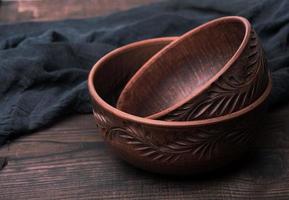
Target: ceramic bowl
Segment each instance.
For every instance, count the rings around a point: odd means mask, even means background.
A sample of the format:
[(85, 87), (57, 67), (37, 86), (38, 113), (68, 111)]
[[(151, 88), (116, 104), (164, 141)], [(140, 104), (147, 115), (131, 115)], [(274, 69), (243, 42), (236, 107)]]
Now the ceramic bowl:
[(267, 67), (263, 51), (257, 36), (250, 24), (245, 18), (234, 16), (220, 18), (209, 22), (185, 34), (165, 47), (146, 62), (129, 81), (121, 93), (117, 104), (117, 108), (131, 114), (152, 119), (157, 119), (169, 121), (189, 121), (216, 117), (232, 113), (248, 106), (259, 98), (264, 92), (268, 84)]
[[(107, 100), (110, 105), (115, 105), (118, 99), (119, 95), (126, 84), (142, 65), (148, 60), (155, 54), (167, 45), (178, 38), (176, 37), (165, 37), (159, 38), (145, 40), (133, 43), (120, 48), (115, 50), (108, 54), (102, 59), (106, 60), (105, 65), (101, 65), (97, 70), (98, 77), (97, 82), (103, 86), (98, 91), (99, 95), (103, 98)], [(105, 59), (105, 58), (109, 57), (109, 59)], [(106, 89), (109, 88), (109, 90)]]
[(90, 72), (88, 82), (88, 86), (93, 105), (94, 116), (97, 124), (100, 128), (105, 141), (114, 151), (118, 155), (131, 164), (140, 168), (154, 172), (165, 174), (193, 174), (210, 171), (223, 166), (239, 158), (248, 148), (252, 141), (257, 137), (259, 124), (262, 123), (263, 114), (265, 110), (264, 103), (270, 92), (271, 88), (270, 80), (267, 87), (261, 95), (254, 102), (240, 110), (223, 116), (204, 120), (186, 121), (181, 122), (171, 121), (164, 121), (148, 119), (132, 115), (116, 109), (116, 101), (124, 85), (141, 65), (155, 53), (161, 49), (173, 39), (155, 39), (134, 43), (116, 50), (108, 54), (98, 61)]

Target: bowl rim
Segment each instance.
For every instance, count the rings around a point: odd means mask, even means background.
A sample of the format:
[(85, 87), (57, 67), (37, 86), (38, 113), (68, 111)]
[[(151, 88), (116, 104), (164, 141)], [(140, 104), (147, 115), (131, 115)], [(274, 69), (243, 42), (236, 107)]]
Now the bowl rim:
[[(123, 94), (124, 95), (133, 87), (134, 83), (138, 80), (140, 76), (148, 71), (151, 65), (151, 64), (155, 63), (158, 58), (165, 54), (180, 43), (186, 40), (191, 37), (195, 34), (217, 24), (224, 24), (232, 22), (238, 22), (242, 24), (245, 29), (244, 34), (242, 41), (237, 49), (229, 60), (225, 62), (225, 63), (217, 73), (213, 74), (211, 78), (203, 84), (193, 92), (186, 97), (179, 101), (173, 103), (164, 109), (158, 112), (144, 116), (144, 117), (152, 119), (156, 119), (164, 116), (177, 109), (194, 98), (200, 95), (204, 92), (226, 72), (238, 59), (245, 49), (250, 38), (252, 28), (250, 22), (246, 18), (239, 16), (225, 16), (227, 17), (222, 17), (214, 19), (195, 28), (187, 32), (171, 43), (162, 49), (153, 56), (147, 61), (143, 65), (132, 77), (127, 83), (120, 94), (119, 98), (123, 98)], [(119, 108), (119, 101), (117, 101), (116, 107)]]
[(269, 81), (266, 89), (260, 97), (249, 105), (242, 109), (235, 112), (231, 113), (221, 116), (207, 119), (190, 121), (165, 121), (145, 118), (133, 115), (122, 111), (112, 106), (102, 99), (97, 93), (95, 89), (94, 82), (94, 77), (99, 68), (108, 61), (115, 56), (121, 52), (125, 52), (140, 46), (152, 43), (163, 42), (172, 40), (178, 37), (162, 37), (160, 38), (146, 39), (146, 40), (135, 42), (116, 49), (112, 51), (104, 56), (94, 65), (89, 73), (88, 80), (88, 89), (92, 99), (101, 107), (105, 110), (111, 114), (116, 116), (119, 118), (133, 122), (157, 127), (172, 127), (176, 128), (189, 127), (193, 127), (213, 124), (226, 121), (231, 120), (245, 114), (250, 112), (264, 102), (269, 95), (272, 87), (270, 72), (268, 72)]

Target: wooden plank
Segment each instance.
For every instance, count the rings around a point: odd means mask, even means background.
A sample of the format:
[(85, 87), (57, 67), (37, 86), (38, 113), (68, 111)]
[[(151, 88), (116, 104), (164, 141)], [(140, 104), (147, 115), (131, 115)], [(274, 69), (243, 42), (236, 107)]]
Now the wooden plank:
[(107, 14), (118, 11), (126, 10), (133, 7), (154, 2), (157, 2), (161, 0), (80, 0), (24, 0), (26, 1), (18, 0), (13, 1), (0, 1), (0, 22), (10, 22), (31, 21), (38, 20), (36, 21), (56, 20), (70, 18), (77, 18), (90, 17)]

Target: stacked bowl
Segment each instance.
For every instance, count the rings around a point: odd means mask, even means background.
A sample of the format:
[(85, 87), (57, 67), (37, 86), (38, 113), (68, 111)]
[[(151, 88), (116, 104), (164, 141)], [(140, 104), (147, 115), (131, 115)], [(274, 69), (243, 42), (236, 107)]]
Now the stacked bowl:
[(221, 167), (239, 158), (243, 154), (258, 135), (258, 130), (263, 114), (266, 109), (265, 102), (271, 90), (271, 79), (267, 67), (263, 50), (256, 34), (246, 18), (235, 16), (221, 18), (211, 21), (192, 30), (179, 37), (155, 38), (133, 43), (117, 49), (109, 53), (97, 62), (89, 74), (88, 85), (93, 105), (94, 116), (97, 124), (100, 128), (105, 140), (114, 151), (125, 160), (138, 167), (151, 171), (166, 174), (193, 174), (210, 171)]

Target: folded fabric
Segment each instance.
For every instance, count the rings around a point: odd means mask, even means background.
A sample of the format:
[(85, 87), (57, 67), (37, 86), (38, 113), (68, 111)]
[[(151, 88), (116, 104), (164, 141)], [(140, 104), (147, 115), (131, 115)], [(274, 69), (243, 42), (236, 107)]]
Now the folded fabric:
[(2, 144), (9, 139), (28, 133), (47, 126), (61, 117), (74, 113), (87, 113), (91, 112), (90, 104), (86, 82), (89, 70), (101, 56), (115, 48), (135, 41), (154, 37), (179, 35), (211, 19), (227, 15), (239, 15), (248, 18), (259, 35), (266, 52), (273, 78), (273, 90), (270, 99), (270, 108), (288, 101), (289, 97), (288, 85), (289, 81), (289, 1), (285, 0), (258, 0), (244, 1), (236, 0), (232, 1), (222, 0), (217, 1), (213, 0), (192, 1), (186, 0), (172, 0), (137, 8), (124, 12), (117, 13), (109, 16), (77, 20), (69, 20), (53, 22), (32, 22), (16, 24), (0, 24), (0, 143)]

